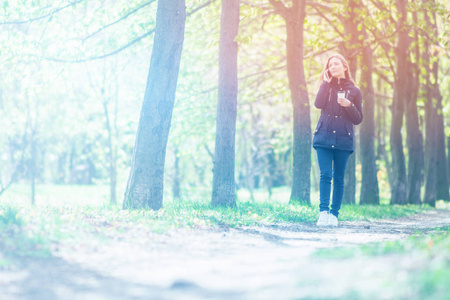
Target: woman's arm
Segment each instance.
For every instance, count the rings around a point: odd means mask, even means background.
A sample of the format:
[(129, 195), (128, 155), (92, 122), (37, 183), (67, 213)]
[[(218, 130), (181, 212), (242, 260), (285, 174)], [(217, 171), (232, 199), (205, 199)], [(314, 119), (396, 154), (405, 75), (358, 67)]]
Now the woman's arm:
[(355, 99), (353, 99), (352, 103), (353, 104), (348, 107), (344, 107), (344, 110), (351, 122), (355, 125), (357, 125), (361, 123), (363, 119), (362, 104), (362, 95), (359, 89), (355, 90), (356, 95)]
[(315, 107), (319, 109), (323, 109), (326, 107), (329, 95), (330, 85), (330, 83), (324, 80), (321, 86), (320, 87), (318, 92), (316, 96), (315, 103), (314, 102)]

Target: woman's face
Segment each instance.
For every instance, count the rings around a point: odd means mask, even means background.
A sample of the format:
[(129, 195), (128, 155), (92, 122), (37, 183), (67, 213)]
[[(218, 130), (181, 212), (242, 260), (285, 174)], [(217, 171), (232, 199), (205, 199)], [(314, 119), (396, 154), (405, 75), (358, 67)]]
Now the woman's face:
[(331, 58), (328, 64), (328, 68), (330, 71), (332, 76), (336, 78), (345, 78), (345, 71), (347, 70), (342, 63), (341, 60), (335, 57), (334, 57), (332, 58)]

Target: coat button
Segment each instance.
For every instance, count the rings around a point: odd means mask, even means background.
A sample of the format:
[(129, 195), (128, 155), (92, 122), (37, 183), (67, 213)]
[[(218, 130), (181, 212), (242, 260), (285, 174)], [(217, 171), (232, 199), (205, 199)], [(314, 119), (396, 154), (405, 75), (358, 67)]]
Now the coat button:
[(333, 133), (336, 133), (336, 131), (333, 131)]
[(332, 148), (334, 148), (334, 145), (332, 145)]
[(351, 133), (348, 133), (348, 135), (351, 135)]

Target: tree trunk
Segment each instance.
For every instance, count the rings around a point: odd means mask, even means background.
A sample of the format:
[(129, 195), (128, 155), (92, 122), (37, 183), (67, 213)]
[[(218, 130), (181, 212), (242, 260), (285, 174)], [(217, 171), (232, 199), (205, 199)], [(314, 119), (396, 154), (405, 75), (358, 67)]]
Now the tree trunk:
[(405, 157), (403, 150), (402, 127), (404, 111), (404, 105), (408, 88), (406, 79), (407, 77), (407, 65), (408, 49), (409, 45), (408, 40), (408, 29), (406, 23), (407, 12), (406, 11), (407, 0), (396, 0), (397, 9), (400, 14), (399, 29), (396, 52), (397, 59), (396, 75), (394, 87), (394, 94), (392, 108), (392, 119), (390, 140), (392, 156), (393, 174), (393, 184), (391, 188), (391, 204), (407, 204), (407, 183)]
[[(363, 110), (364, 120), (361, 125), (360, 138), (361, 163), (362, 171), (361, 193), (360, 198), (360, 204), (379, 204), (379, 191), (377, 175), (377, 171), (375, 149), (375, 121), (374, 116), (375, 104), (375, 100), (372, 76), (373, 71), (372, 64), (372, 59), (373, 53), (369, 45), (363, 49), (362, 57), (361, 80), (362, 83), (361, 90), (364, 101)], [(363, 34), (366, 38), (367, 36), (364, 30)]]
[(449, 179), (450, 177), (450, 136), (448, 137), (447, 138), (447, 175)]
[(235, 138), (237, 107), (237, 94), (238, 90), (237, 65), (238, 46), (235, 40), (238, 33), (239, 25), (239, 16), (240, 0), (222, 0), (221, 24), (219, 48), (219, 76), (218, 99), (216, 127), (216, 134), (214, 160), (213, 175), (212, 200), (212, 206), (227, 206), (232, 207), (236, 206), (235, 164)]
[(346, 204), (355, 204), (356, 202), (356, 158), (357, 150), (355, 147), (355, 151), (348, 159), (344, 177), (344, 188), (343, 203)]
[(285, 179), (280, 169), (274, 149), (270, 146), (266, 155), (266, 160), (268, 171), (268, 175), (270, 178), (271, 187), (280, 187), (286, 185)]
[[(409, 62), (407, 66), (407, 86), (408, 86), (406, 102), (406, 120), (407, 134), (408, 156), (408, 180), (407, 201), (411, 204), (421, 204), (421, 189), (423, 181), (424, 158), (422, 133), (420, 129), (417, 104), (418, 94), (420, 84), (419, 80), (420, 70), (417, 63), (415, 64)], [(415, 46), (415, 58), (417, 62), (420, 61), (420, 57), (419, 40), (417, 28), (416, 27), (414, 36)], [(413, 11), (413, 20), (417, 25), (417, 13)]]
[[(409, 62), (407, 66), (406, 75), (407, 73), (407, 82), (406, 113), (407, 140), (408, 152), (408, 180), (407, 201), (411, 204), (421, 204), (421, 189), (423, 181), (424, 158), (422, 133), (420, 129), (417, 102), (419, 86), (420, 86), (419, 77), (420, 71), (417, 65)], [(420, 60), (419, 44), (417, 30), (415, 33), (415, 53), (416, 61)], [(415, 12), (413, 16), (416, 24), (417, 22), (417, 16)]]
[(180, 168), (179, 163), (180, 165), (180, 159), (178, 149), (177, 147), (174, 151), (174, 155), (173, 178), (172, 192), (174, 201), (175, 200), (180, 200), (181, 192), (181, 183)]
[[(425, 186), (424, 203), (428, 204), (434, 207), (436, 202), (436, 197), (437, 193), (436, 189), (437, 185), (436, 183), (437, 179), (436, 176), (437, 169), (436, 150), (436, 121), (437, 117), (435, 111), (433, 97), (433, 89), (431, 86), (430, 76), (431, 70), (429, 66), (431, 62), (429, 50), (430, 46), (430, 41), (425, 36), (424, 46), (425, 50), (423, 53), (423, 58), (426, 77), (425, 80), (425, 95), (426, 99), (425, 106), (425, 134), (426, 138), (425, 149)], [(424, 18), (428, 28), (431, 28), (431, 22), (428, 15), (428, 11), (424, 11)]]
[(311, 140), (312, 136), (311, 129), (310, 110), (303, 64), (303, 27), (305, 15), (305, 9), (306, 1), (300, 0), (293, 4), (289, 17), (286, 21), (287, 29), (287, 68), (294, 113), (293, 126), (293, 134), (294, 138), (293, 149), (293, 178), (292, 189), (290, 197), (290, 202), (297, 202), (310, 204), (310, 184), (311, 162)]
[(435, 123), (436, 117), (435, 110), (433, 106), (433, 99), (432, 92), (431, 88), (427, 84), (426, 91), (426, 98), (427, 98), (425, 106), (426, 132), (425, 159), (425, 189), (424, 202), (434, 207), (436, 202), (437, 190), (437, 165), (438, 163), (436, 157), (436, 121)]
[(35, 200), (36, 190), (36, 186), (37, 166), (37, 153), (35, 135), (34, 129), (31, 135), (31, 151), (30, 166), (31, 186), (31, 205), (35, 205), (36, 201)]
[(163, 204), (163, 186), (165, 155), (173, 108), (184, 36), (184, 32), (186, 15), (185, 0), (158, 0), (155, 36), (146, 88), (133, 155), (131, 168), (124, 200), (123, 207), (136, 209), (141, 208), (159, 210)]
[[(439, 90), (438, 77), (439, 56), (436, 52), (435, 46), (436, 41), (427, 39), (438, 37), (438, 32), (436, 22), (435, 10), (425, 10), (425, 20), (427, 24), (427, 28), (430, 28), (432, 32), (426, 37), (425, 44), (424, 61), (426, 66), (431, 66), (431, 70), (428, 69), (426, 81), (427, 85), (426, 90), (427, 99), (426, 108), (426, 127), (427, 141), (425, 150), (426, 160), (425, 196), (424, 201), (434, 207), (437, 199), (450, 200), (449, 191), (449, 185), (446, 168), (445, 141), (445, 137), (442, 110), (442, 97)], [(435, 1), (428, 1), (434, 5)], [(435, 58), (431, 64), (431, 57)]]
[[(375, 130), (374, 109), (375, 105), (374, 92), (372, 80), (372, 49), (368, 46), (362, 50), (361, 82), (362, 82), (361, 90), (364, 103), (363, 108), (364, 121), (362, 122), (359, 136), (360, 152), (360, 156), (362, 171), (362, 176), (360, 200), (360, 204), (379, 204), (379, 197), (375, 149)], [(359, 38), (360, 34), (364, 37), (363, 41), (367, 41), (368, 37), (364, 27), (358, 29), (363, 20), (357, 12), (366, 9), (361, 1), (350, 0), (348, 4), (348, 16), (344, 21), (344, 28), (347, 35), (351, 35), (348, 44), (351, 48), (346, 50), (353, 79), (356, 74), (356, 57), (355, 52), (364, 46)], [(345, 198), (351, 198), (345, 202), (355, 203), (356, 177), (355, 178), (356, 156), (356, 152), (349, 160), (346, 172), (347, 179), (345, 181), (350, 186), (346, 186)], [(355, 183), (351, 184), (352, 179)]]
[(113, 134), (110, 121), (107, 101), (103, 101), (103, 105), (105, 117), (105, 124), (108, 134), (107, 138), (108, 152), (109, 165), (110, 181), (110, 204), (115, 205), (117, 204), (116, 197), (116, 162), (113, 143), (113, 137), (112, 139)]
[(287, 71), (293, 107), (293, 177), (292, 188), (290, 198), (290, 203), (301, 203), (310, 204), (311, 148), (311, 141), (312, 137), (311, 128), (310, 109), (303, 64), (303, 45), (305, 10), (306, 0), (294, 0), (292, 6), (288, 8), (280, 1), (274, 0), (269, 0), (276, 12), (280, 14), (284, 19), (286, 23), (287, 33), (286, 49), (287, 55)]
[[(351, 77), (356, 78), (357, 62), (357, 58), (356, 53), (360, 45), (358, 38), (358, 15), (356, 14), (357, 3), (353, 0), (348, 1), (347, 13), (342, 20), (346, 36), (350, 37), (350, 41), (345, 41), (340, 44), (340, 50), (345, 58), (346, 58), (349, 65)], [(356, 146), (358, 136), (356, 130), (355, 133), (354, 153), (349, 157), (345, 171), (343, 203), (348, 204), (356, 204), (356, 159), (358, 150)]]
[[(438, 83), (435, 83), (436, 107), (437, 111), (436, 112), (436, 131), (437, 129), (436, 136), (437, 140), (436, 142), (437, 152), (436, 154), (438, 163), (437, 166), (437, 189), (436, 194), (437, 200), (443, 200), (450, 201), (449, 186), (449, 180), (447, 174), (447, 164), (444, 126), (443, 110), (442, 103), (442, 95), (440, 94), (439, 87)], [(434, 68), (434, 76), (438, 76), (438, 62), (435, 62), (436, 66)]]
[[(378, 159), (384, 161), (386, 173), (387, 173), (388, 181), (390, 189), (392, 190), (393, 180), (392, 169), (392, 165), (388, 154), (386, 148), (386, 120), (387, 116), (386, 109), (386, 104), (381, 96), (379, 100), (376, 104), (377, 108), (378, 132), (378, 140), (377, 155)], [(379, 78), (377, 82), (377, 90), (383, 92), (381, 88), (381, 78)]]

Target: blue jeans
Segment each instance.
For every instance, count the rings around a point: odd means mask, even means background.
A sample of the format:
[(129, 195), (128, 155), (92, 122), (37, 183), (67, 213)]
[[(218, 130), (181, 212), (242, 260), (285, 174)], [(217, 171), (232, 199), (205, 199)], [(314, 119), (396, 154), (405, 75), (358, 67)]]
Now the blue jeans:
[(331, 213), (337, 217), (341, 206), (344, 190), (344, 179), (345, 171), (348, 159), (351, 153), (350, 151), (339, 150), (317, 147), (316, 149), (320, 171), (320, 211), (329, 211), (331, 185), (331, 181), (333, 178), (333, 195), (331, 207)]

